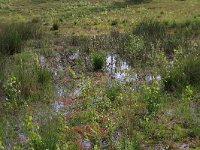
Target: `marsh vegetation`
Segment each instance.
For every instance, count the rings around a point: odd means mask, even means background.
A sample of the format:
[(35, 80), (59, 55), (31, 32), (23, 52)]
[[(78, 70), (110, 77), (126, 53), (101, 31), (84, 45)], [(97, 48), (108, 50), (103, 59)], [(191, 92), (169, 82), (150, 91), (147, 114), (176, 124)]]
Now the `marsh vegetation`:
[[(200, 93), (199, 89), (200, 85), (200, 16), (198, 11), (200, 7), (200, 2), (195, 0), (176, 1), (154, 0), (149, 1), (143, 0), (122, 0), (100, 1), (84, 0), (78, 1), (48, 0), (12, 0), (8, 1), (0, 0), (0, 121), (0, 149), (17, 150), (31, 149), (38, 150), (99, 149), (125, 149), (129, 150), (150, 149), (200, 149), (200, 143)], [(184, 13), (191, 12), (187, 15), (181, 16), (178, 12)]]

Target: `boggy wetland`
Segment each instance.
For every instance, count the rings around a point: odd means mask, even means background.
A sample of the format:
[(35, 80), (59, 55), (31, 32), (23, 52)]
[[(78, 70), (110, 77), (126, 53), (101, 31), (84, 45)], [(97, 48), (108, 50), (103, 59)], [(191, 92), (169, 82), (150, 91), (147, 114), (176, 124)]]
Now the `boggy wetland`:
[(200, 150), (200, 0), (194, 0), (63, 0), (0, 0), (0, 150), (107, 150)]

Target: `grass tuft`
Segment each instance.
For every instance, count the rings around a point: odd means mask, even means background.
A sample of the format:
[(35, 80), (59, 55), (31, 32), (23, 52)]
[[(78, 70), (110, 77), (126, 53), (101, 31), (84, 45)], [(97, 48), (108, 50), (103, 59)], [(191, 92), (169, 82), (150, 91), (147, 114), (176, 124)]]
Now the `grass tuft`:
[(103, 69), (105, 62), (105, 57), (104, 53), (97, 51), (99, 52), (93, 52), (92, 57), (93, 70), (95, 71)]

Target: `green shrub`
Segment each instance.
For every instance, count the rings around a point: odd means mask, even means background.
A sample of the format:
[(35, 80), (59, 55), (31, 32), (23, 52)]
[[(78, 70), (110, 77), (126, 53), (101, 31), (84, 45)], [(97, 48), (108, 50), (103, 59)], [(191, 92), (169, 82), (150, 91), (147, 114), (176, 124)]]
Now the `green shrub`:
[(67, 128), (66, 123), (64, 119), (64, 117), (55, 117), (51, 120), (48, 120), (48, 123), (42, 126), (41, 126), (40, 130), (43, 143), (44, 143), (44, 148), (42, 149), (48, 149), (52, 150), (60, 148), (63, 148), (67, 146), (66, 139), (67, 136), (72, 136), (65, 133)]
[(105, 61), (105, 57), (104, 53), (97, 51), (98, 52), (93, 52), (92, 57), (93, 70), (95, 71), (100, 70), (104, 67)]
[(7, 57), (0, 53), (0, 85), (2, 80), (3, 81), (4, 76), (2, 75), (4, 75), (4, 71), (7, 58)]
[(42, 34), (42, 32), (40, 26), (36, 23), (29, 22), (27, 23), (20, 23), (16, 25), (16, 30), (20, 35), (23, 41), (29, 40), (32, 39), (37, 39), (41, 38)]
[(71, 121), (69, 121), (71, 125), (75, 126), (80, 125), (91, 123), (92, 123), (97, 120), (98, 120), (98, 115), (97, 111), (92, 109), (93, 110), (88, 110), (80, 112), (82, 113), (77, 113), (73, 114), (73, 115), (70, 120)]
[(7, 97), (8, 100), (11, 100), (8, 102), (14, 103), (18, 103), (17, 100), (19, 98), (21, 91), (19, 89), (20, 85), (17, 81), (15, 76), (14, 75), (10, 75), (12, 76), (9, 76), (6, 82), (5, 84), (4, 82), (3, 88), (4, 92)]
[[(130, 59), (134, 57), (135, 58), (139, 58), (140, 60), (143, 55), (144, 55), (145, 45), (143, 38), (144, 37), (133, 35), (129, 35), (127, 43), (125, 47), (125, 54), (126, 54), (129, 59), (130, 57)], [(123, 53), (122, 55), (124, 55)]]

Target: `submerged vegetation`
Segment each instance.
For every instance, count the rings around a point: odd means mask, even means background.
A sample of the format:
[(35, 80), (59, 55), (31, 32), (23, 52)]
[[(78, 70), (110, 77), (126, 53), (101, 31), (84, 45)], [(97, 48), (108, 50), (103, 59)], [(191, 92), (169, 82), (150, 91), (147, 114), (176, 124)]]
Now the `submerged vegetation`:
[[(0, 0), (0, 21), (0, 63), (0, 149), (17, 150), (30, 149), (39, 150), (98, 149), (125, 149), (129, 150), (150, 149), (200, 149), (200, 103), (199, 99), (200, 73), (200, 45), (199, 41), (200, 25), (199, 13), (189, 20), (186, 16), (177, 21), (173, 21), (164, 14), (171, 15), (167, 11), (161, 10), (161, 8), (175, 11), (171, 4), (176, 5), (178, 10), (181, 4), (195, 9), (188, 15), (193, 15), (200, 3), (194, 0), (179, 1), (151, 0), (97, 1), (86, 0), (78, 1), (32, 0), (28, 2), (21, 0), (12, 0), (8, 1)], [(121, 12), (128, 16), (133, 13), (139, 16), (147, 16), (135, 21), (129, 22)], [(159, 17), (155, 17), (159, 11), (159, 16), (165, 16), (166, 21)], [(14, 12), (16, 13), (6, 19), (6, 15)], [(172, 17), (180, 18), (179, 13)], [(52, 10), (45, 10), (52, 6)], [(91, 29), (91, 25), (97, 28)], [(28, 7), (19, 11), (23, 7)], [(187, 8), (182, 11), (187, 12)], [(113, 13), (117, 14), (113, 18)], [(101, 21), (104, 16), (105, 21)], [(65, 27), (69, 28), (67, 32)], [(30, 12), (26, 10), (30, 8)]]

